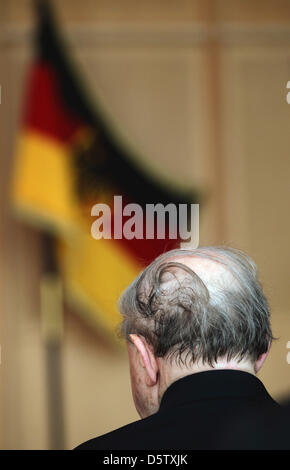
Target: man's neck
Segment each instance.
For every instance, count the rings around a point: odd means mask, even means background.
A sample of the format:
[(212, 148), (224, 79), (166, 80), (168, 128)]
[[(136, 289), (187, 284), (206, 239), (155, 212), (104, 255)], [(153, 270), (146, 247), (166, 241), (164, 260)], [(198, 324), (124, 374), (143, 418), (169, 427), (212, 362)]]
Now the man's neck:
[(255, 375), (254, 364), (248, 360), (244, 360), (240, 361), (234, 360), (227, 361), (226, 359), (221, 358), (216, 362), (211, 365), (207, 364), (204, 364), (200, 361), (194, 364), (187, 367), (181, 367), (173, 363), (171, 364), (164, 360), (161, 360), (159, 365), (160, 367), (160, 376), (159, 399), (159, 404), (161, 400), (163, 395), (167, 389), (171, 384), (184, 377), (197, 373), (206, 371), (223, 370), (234, 370), (246, 372)]

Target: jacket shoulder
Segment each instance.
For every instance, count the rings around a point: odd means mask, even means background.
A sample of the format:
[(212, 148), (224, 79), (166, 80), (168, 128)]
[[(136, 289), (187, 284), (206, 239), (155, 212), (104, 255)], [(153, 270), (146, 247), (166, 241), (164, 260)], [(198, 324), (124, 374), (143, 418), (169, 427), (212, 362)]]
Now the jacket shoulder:
[(147, 418), (130, 423), (115, 430), (95, 438), (89, 440), (77, 446), (74, 450), (130, 450), (134, 446), (138, 445), (138, 439), (139, 441), (143, 430), (150, 428), (156, 420), (155, 415), (152, 415)]

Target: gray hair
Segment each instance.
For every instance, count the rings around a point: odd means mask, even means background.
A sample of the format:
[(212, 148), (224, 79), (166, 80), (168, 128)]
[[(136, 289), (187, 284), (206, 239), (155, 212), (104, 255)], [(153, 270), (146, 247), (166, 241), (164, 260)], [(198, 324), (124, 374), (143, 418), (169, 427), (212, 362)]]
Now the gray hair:
[[(225, 357), (229, 360), (234, 358), (241, 360), (245, 357), (255, 362), (261, 354), (266, 352), (273, 337), (271, 332), (269, 307), (258, 278), (256, 265), (247, 255), (236, 249), (225, 247), (202, 247), (195, 249), (178, 249), (167, 252), (155, 259), (133, 282), (125, 291), (119, 300), (119, 307), (123, 317), (121, 328), (122, 335), (130, 342), (129, 335), (134, 333), (143, 336), (152, 347), (156, 357), (166, 357), (175, 358), (177, 362), (186, 364), (188, 359), (193, 363), (200, 360), (211, 365), (219, 358)], [(191, 257), (214, 261), (222, 271), (204, 280), (185, 264), (178, 262), (178, 258)]]

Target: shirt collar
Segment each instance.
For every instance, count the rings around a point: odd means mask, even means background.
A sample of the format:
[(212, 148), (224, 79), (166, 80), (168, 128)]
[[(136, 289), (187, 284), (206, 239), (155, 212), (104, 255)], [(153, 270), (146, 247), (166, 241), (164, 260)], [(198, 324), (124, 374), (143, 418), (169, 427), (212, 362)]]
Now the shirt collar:
[(182, 378), (171, 384), (165, 392), (161, 400), (160, 406), (160, 410), (171, 407), (188, 404), (195, 401), (200, 401), (210, 399), (237, 397), (259, 397), (272, 400), (261, 381), (255, 376), (247, 372), (227, 369), (228, 370), (214, 370), (195, 373)]

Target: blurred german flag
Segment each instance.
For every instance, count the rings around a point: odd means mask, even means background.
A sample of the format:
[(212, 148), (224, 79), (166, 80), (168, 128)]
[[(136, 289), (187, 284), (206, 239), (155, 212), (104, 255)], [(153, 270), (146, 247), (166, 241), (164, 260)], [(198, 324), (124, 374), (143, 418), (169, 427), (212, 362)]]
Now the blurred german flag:
[(119, 140), (95, 100), (88, 95), (87, 88), (72, 64), (48, 2), (43, 0), (37, 2), (37, 13), (38, 23), (34, 41), (35, 57), (30, 67), (24, 100), (24, 110), (17, 150), (13, 183), (13, 203), (19, 215), (42, 230), (53, 234), (56, 241), (60, 270), (63, 276), (67, 297), (78, 311), (84, 314), (89, 322), (111, 332), (120, 320), (116, 303), (121, 292), (134, 278), (142, 267), (161, 253), (178, 245), (180, 240), (170, 240), (168, 236), (163, 240), (153, 239), (110, 239), (93, 240), (90, 230), (93, 220), (90, 214), (93, 205), (100, 202), (109, 204), (113, 210), (113, 195), (121, 195), (125, 204), (133, 201), (145, 209), (146, 204), (189, 204), (194, 202), (193, 194), (184, 193), (165, 183), (150, 171), (148, 165), (126, 148)]

